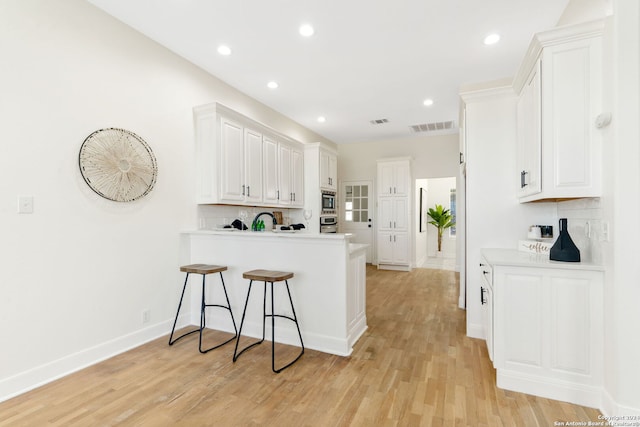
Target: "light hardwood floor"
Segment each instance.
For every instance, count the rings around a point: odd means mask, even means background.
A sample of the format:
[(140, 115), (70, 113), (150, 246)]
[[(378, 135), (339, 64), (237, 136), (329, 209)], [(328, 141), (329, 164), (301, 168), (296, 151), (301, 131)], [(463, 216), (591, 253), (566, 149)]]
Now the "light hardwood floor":
[[(597, 421), (597, 410), (498, 389), (495, 385), (495, 372), (488, 358), (484, 341), (465, 336), (465, 312), (457, 308), (458, 279), (456, 273), (442, 270), (416, 269), (410, 273), (382, 271), (367, 267), (367, 314), (369, 329), (357, 343), (351, 356), (345, 358), (308, 350), (296, 364), (279, 374), (272, 373), (270, 366), (270, 345), (266, 343), (249, 351), (232, 364), (233, 342), (204, 355), (198, 353), (196, 334), (169, 347), (164, 337), (0, 404), (0, 426), (100, 426), (123, 425), (158, 426), (455, 426), (553, 426), (556, 421)], [(292, 351), (295, 355), (295, 348), (282, 346), (275, 351)], [(223, 333), (211, 332), (208, 338), (221, 337)], [(292, 285), (295, 301), (295, 280)]]

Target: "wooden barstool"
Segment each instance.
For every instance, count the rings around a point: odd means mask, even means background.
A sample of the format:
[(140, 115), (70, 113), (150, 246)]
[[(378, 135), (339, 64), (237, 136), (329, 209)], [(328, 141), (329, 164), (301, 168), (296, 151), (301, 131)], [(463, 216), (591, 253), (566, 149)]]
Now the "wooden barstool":
[[(203, 264), (194, 264), (179, 267), (181, 272), (187, 272), (181, 296), (169, 341), (169, 345), (173, 345), (177, 341), (182, 338), (193, 333), (199, 332), (199, 349), (200, 353), (205, 353), (230, 342), (238, 336), (238, 332), (231, 308), (223, 277), (222, 272), (227, 270), (227, 266), (222, 266)], [(192, 274), (202, 274), (202, 289), (201, 306), (200, 327), (194, 330), (185, 333), (174, 339), (173, 336), (179, 315), (185, 292), (189, 277)], [(215, 307), (222, 308), (229, 311), (235, 332), (235, 335), (226, 341), (204, 350), (202, 348), (202, 335), (203, 331), (206, 326), (206, 316), (205, 312), (207, 307)], [(207, 304), (205, 297), (205, 285), (206, 275), (215, 273), (219, 273), (223, 290), (226, 300), (226, 305), (216, 304)]]
[[(252, 347), (262, 343), (265, 339), (265, 325), (267, 317), (271, 317), (272, 335), (272, 352), (272, 368), (273, 372), (278, 373), (290, 366), (300, 358), (304, 352), (304, 346), (290, 291), (288, 283), (288, 279), (293, 277), (295, 273), (267, 270), (254, 270), (243, 273), (243, 278), (251, 280), (250, 282), (240, 327), (234, 351), (233, 362), (235, 362), (242, 353)], [(239, 343), (251, 292), (253, 280), (264, 282), (263, 308), (263, 334), (261, 340), (250, 345), (238, 352)], [(299, 336), (301, 347), (301, 351), (295, 359), (279, 369), (275, 368), (275, 317), (288, 319), (295, 323)], [(274, 282), (281, 282), (285, 282), (287, 292), (293, 315), (293, 317), (286, 315), (274, 313), (274, 297), (273, 288)], [(266, 305), (267, 283), (270, 283), (271, 295), (271, 313), (266, 313)]]

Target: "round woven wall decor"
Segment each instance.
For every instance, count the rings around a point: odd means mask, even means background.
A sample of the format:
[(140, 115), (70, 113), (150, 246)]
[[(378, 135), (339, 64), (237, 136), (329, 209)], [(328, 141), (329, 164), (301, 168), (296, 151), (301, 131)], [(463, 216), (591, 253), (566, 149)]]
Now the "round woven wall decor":
[(154, 187), (157, 176), (157, 164), (156, 159), (150, 147), (144, 140), (134, 133), (127, 130), (115, 128), (99, 129), (90, 135), (84, 140), (79, 153), (79, 165), (80, 171), (85, 181), (94, 192), (107, 199), (118, 202), (128, 202), (136, 200), (148, 194)]

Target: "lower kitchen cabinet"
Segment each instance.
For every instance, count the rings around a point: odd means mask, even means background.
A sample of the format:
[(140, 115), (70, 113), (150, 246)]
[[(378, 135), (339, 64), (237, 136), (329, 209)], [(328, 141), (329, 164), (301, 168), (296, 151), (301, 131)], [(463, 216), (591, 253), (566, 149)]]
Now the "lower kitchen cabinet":
[(387, 269), (408, 270), (410, 265), (409, 254), (409, 240), (407, 232), (378, 231), (378, 263)]
[(491, 298), (490, 311), (486, 317), (492, 319), (491, 331), (493, 359), (498, 387), (593, 407), (599, 407), (603, 373), (603, 272), (601, 266), (583, 263), (570, 263), (554, 262), (537, 255), (505, 250), (483, 250), (483, 260), (492, 270), (492, 293), (482, 293), (485, 298)]

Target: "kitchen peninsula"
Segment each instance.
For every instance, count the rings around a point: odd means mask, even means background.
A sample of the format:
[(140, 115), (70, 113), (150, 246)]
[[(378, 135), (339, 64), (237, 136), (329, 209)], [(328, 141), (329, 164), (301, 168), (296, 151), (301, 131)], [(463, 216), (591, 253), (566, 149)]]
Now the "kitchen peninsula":
[[(229, 266), (224, 278), (234, 316), (238, 327), (241, 318), (249, 282), (241, 277), (243, 272), (255, 269), (269, 269), (292, 272), (296, 274), (289, 282), (297, 316), (299, 320), (305, 347), (324, 352), (344, 356), (350, 355), (354, 344), (367, 328), (365, 308), (365, 288), (366, 280), (365, 259), (366, 245), (350, 243), (350, 234), (321, 234), (303, 231), (293, 233), (234, 231), (199, 230), (182, 233), (182, 263), (205, 263)], [(262, 334), (262, 284), (252, 293), (242, 334), (259, 338)], [(282, 321), (277, 327), (276, 342), (297, 345), (297, 333), (294, 326)], [(232, 322), (214, 310), (208, 313), (208, 326), (233, 333)], [(199, 287), (191, 286), (191, 317), (187, 323), (199, 324), (199, 298)], [(276, 294), (276, 312), (290, 313), (286, 297), (277, 294), (286, 290), (277, 286), (273, 289)], [(207, 294), (208, 299), (221, 298), (220, 294)], [(213, 292), (218, 286), (207, 286), (207, 292)], [(271, 336), (270, 325), (267, 321), (267, 337)], [(184, 325), (188, 319), (180, 319)]]

